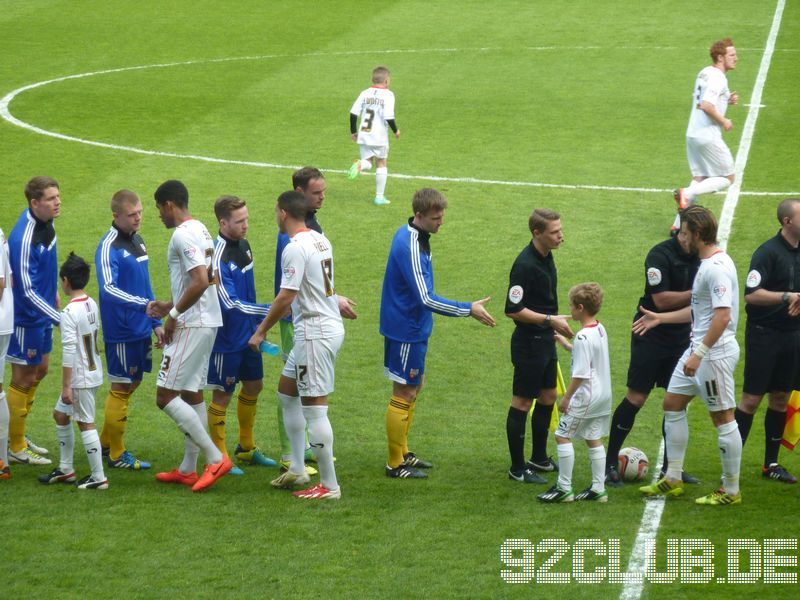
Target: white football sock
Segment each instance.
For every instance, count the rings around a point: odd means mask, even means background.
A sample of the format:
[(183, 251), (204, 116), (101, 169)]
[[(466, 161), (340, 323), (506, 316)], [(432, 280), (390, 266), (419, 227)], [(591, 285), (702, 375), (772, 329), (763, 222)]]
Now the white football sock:
[(726, 189), (730, 186), (731, 182), (727, 177), (716, 176), (714, 177), (709, 177), (701, 181), (692, 181), (692, 183), (686, 190), (687, 199), (693, 204), (697, 197), (701, 195), (712, 193)]
[(564, 444), (557, 444), (557, 452), (559, 467), (559, 473), (557, 481), (557, 486), (562, 490), (567, 491), (572, 489), (572, 476), (574, 464), (574, 448), (573, 443), (569, 442)]
[(683, 465), (686, 448), (688, 444), (689, 435), (688, 422), (685, 410), (680, 411), (664, 411), (666, 447), (669, 461), (666, 477), (671, 480), (682, 480)]
[[(9, 423), (10, 415), (7, 403), (5, 391), (0, 392), (0, 461), (2, 461), (4, 465), (8, 465), (8, 457), (7, 453), (8, 447), (8, 441)], [(0, 368), (4, 368), (4, 365), (0, 365)]]
[(315, 405), (313, 406), (303, 406), (302, 411), (308, 423), (309, 440), (314, 454), (316, 458), (320, 475), (320, 483), (327, 489), (332, 491), (339, 488), (336, 477), (333, 459), (333, 434), (331, 425), (327, 415), (328, 409), (327, 405)]
[(605, 449), (602, 445), (597, 447), (589, 447), (588, 452), (591, 466), (592, 480), (592, 484), (591, 489), (599, 494), (605, 490), (605, 462), (606, 454)]
[(372, 162), (368, 159), (362, 159), (360, 160), (361, 166), (361, 171), (369, 171), (372, 167)]
[(74, 471), (73, 457), (74, 451), (74, 432), (72, 422), (64, 426), (56, 424), (57, 435), (59, 442), (60, 457), (59, 470), (68, 474)]
[(723, 424), (717, 427), (718, 431), (718, 442), (722, 464), (723, 478), (723, 487), (728, 494), (735, 495), (739, 493), (739, 483), (740, 465), (742, 450), (742, 441), (736, 420)]
[(277, 391), (277, 396), (283, 407), (283, 417), (285, 429), (290, 442), (291, 450), (291, 462), (289, 470), (296, 474), (305, 473), (304, 455), (305, 451), (305, 441), (306, 419), (304, 415), (299, 397), (289, 396)]
[[(223, 459), (222, 454), (212, 441), (206, 430), (207, 417), (202, 421), (200, 416), (206, 414), (205, 406), (201, 403), (194, 405), (188, 404), (178, 395), (163, 408), (164, 412), (169, 415), (183, 433), (191, 437), (191, 441), (202, 450), (208, 463), (217, 463)], [(181, 467), (181, 472), (191, 472), (185, 471)], [(186, 450), (190, 449), (187, 443)]]
[(386, 184), (388, 176), (388, 169), (385, 167), (380, 167), (376, 169), (376, 197), (383, 198), (384, 196)]
[(102, 451), (99, 436), (96, 429), (81, 431), (81, 438), (87, 455), (92, 477), (96, 481), (105, 481), (105, 477), (103, 468)]

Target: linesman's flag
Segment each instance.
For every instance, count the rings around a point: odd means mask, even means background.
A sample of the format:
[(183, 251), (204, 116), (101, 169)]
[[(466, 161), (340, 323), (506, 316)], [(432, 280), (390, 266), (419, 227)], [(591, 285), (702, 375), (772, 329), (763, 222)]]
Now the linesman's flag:
[(781, 444), (792, 451), (800, 441), (800, 391), (793, 391), (788, 402), (785, 427)]

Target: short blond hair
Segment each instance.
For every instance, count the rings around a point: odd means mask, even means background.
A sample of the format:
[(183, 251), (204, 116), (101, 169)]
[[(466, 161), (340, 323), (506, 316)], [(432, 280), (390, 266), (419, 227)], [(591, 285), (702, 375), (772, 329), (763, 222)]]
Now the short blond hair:
[(585, 311), (591, 316), (598, 314), (602, 306), (604, 294), (602, 288), (596, 282), (589, 282), (575, 285), (569, 290), (568, 295), (569, 301), (571, 305), (576, 307), (582, 305)]
[(137, 194), (132, 191), (125, 189), (123, 189), (116, 192), (112, 197), (110, 205), (113, 214), (121, 214), (124, 206), (128, 206), (130, 207), (134, 206), (138, 203), (140, 203), (140, 199)]

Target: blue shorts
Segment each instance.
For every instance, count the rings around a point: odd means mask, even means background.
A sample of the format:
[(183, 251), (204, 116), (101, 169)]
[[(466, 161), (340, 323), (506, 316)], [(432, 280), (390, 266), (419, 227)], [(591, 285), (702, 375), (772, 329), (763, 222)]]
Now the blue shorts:
[(16, 364), (33, 366), (41, 364), (43, 356), (50, 354), (52, 350), (52, 343), (53, 329), (52, 324), (44, 327), (30, 328), (15, 325), (8, 348), (7, 361)]
[(131, 383), (135, 381), (141, 381), (144, 372), (152, 372), (152, 338), (148, 337), (143, 339), (129, 342), (106, 343), (105, 354), (109, 381), (113, 383)]
[(427, 341), (413, 343), (399, 342), (385, 338), (384, 353), (384, 373), (386, 377), (395, 382), (407, 385), (421, 386), (425, 365), (425, 361), (428, 345)]
[(261, 354), (246, 348), (239, 351), (227, 353), (217, 352), (212, 352), (209, 362), (206, 388), (217, 389), (229, 393), (233, 392), (237, 382), (242, 381), (263, 380), (263, 366)]

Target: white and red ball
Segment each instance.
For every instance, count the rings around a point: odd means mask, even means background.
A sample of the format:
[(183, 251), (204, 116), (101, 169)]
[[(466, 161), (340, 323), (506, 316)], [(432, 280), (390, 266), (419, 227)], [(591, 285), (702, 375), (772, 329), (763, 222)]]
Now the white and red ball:
[(618, 459), (618, 468), (620, 475), (624, 481), (632, 482), (641, 480), (646, 477), (649, 468), (649, 464), (647, 456), (642, 450), (632, 447), (626, 447), (620, 451)]

